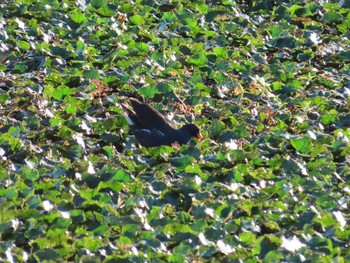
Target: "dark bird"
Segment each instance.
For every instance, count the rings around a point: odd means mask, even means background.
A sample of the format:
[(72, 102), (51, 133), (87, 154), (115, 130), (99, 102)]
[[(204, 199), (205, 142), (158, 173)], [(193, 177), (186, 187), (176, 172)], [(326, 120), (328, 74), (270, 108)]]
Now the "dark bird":
[(178, 143), (180, 145), (188, 143), (191, 139), (195, 137), (199, 140), (202, 138), (199, 128), (193, 124), (186, 124), (178, 130), (173, 123), (152, 107), (135, 99), (130, 99), (130, 102), (132, 109), (126, 104), (120, 104), (125, 114), (128, 123), (138, 142), (145, 147), (154, 147), (162, 145), (170, 145)]

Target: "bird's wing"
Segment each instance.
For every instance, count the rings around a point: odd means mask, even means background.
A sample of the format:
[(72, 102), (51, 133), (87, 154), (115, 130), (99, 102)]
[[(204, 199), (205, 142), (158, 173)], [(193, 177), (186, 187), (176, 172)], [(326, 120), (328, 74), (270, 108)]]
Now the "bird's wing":
[(160, 131), (164, 133), (171, 131), (176, 128), (174, 124), (168, 119), (156, 110), (147, 104), (141, 103), (135, 99), (130, 99), (131, 104), (138, 119), (144, 128), (153, 129), (159, 130)]

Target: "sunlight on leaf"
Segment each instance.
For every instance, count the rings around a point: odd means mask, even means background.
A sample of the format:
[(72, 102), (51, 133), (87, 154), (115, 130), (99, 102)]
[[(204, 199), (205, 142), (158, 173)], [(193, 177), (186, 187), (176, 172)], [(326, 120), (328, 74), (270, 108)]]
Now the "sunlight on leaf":
[(220, 251), (225, 254), (227, 255), (235, 252), (235, 249), (229, 245), (224, 243), (222, 240), (218, 240), (220, 241), (217, 241), (217, 245)]
[(284, 248), (289, 251), (294, 252), (305, 246), (296, 236), (292, 236), (294, 237), (289, 239), (282, 236), (282, 243), (281, 247)]

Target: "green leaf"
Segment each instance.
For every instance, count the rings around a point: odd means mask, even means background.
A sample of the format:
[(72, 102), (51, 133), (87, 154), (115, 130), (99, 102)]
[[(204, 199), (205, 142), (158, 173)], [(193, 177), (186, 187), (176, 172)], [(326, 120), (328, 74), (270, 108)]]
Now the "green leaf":
[(114, 11), (109, 8), (108, 5), (104, 5), (104, 6), (99, 8), (95, 10), (96, 13), (102, 16), (109, 17), (115, 16), (116, 15)]
[(183, 167), (187, 165), (190, 165), (192, 163), (193, 159), (191, 156), (185, 156), (187, 155), (180, 157), (178, 157), (170, 158), (169, 161), (173, 166), (178, 167)]
[(77, 241), (77, 245), (80, 247), (84, 247), (82, 248), (87, 249), (94, 253), (96, 253), (103, 245), (102, 239), (101, 241), (100, 239), (93, 237), (84, 237), (78, 240)]
[(19, 138), (15, 138), (8, 134), (3, 134), (1, 139), (5, 139), (10, 145), (11, 147), (11, 151), (15, 151), (20, 149), (21, 147), (21, 140)]
[(20, 64), (16, 64), (14, 68), (14, 72), (17, 73), (24, 73), (27, 69), (28, 67), (25, 65)]
[(59, 46), (55, 46), (51, 45), (49, 48), (53, 56), (57, 56), (59, 58), (67, 59), (76, 55), (73, 51), (66, 49), (68, 48), (67, 46), (63, 47)]
[(125, 3), (123, 4), (119, 7), (119, 11), (123, 13), (131, 13), (133, 11), (134, 7), (134, 5), (129, 3)]
[(279, 36), (283, 33), (283, 28), (279, 26), (276, 25), (276, 26), (269, 27), (267, 32), (268, 32), (271, 37), (275, 38)]
[(329, 125), (333, 123), (337, 120), (337, 115), (335, 114), (324, 114), (323, 116), (322, 114), (321, 121), (322, 123), (326, 125)]
[(62, 126), (61, 128), (60, 126), (59, 133), (60, 137), (66, 139), (71, 139), (73, 135), (73, 133), (71, 129), (66, 126)]
[(2, 93), (4, 94), (0, 94), (0, 103), (4, 103), (11, 98), (10, 97), (7, 93), (6, 93)]
[(16, 42), (17, 46), (21, 49), (25, 51), (29, 50), (30, 48), (30, 43), (29, 43), (25, 41), (20, 40)]
[(271, 251), (269, 252), (265, 255), (263, 263), (264, 262), (266, 262), (277, 263), (282, 261), (284, 257), (284, 254), (278, 251)]
[(252, 244), (255, 242), (256, 238), (256, 237), (253, 233), (249, 232), (244, 232), (239, 235), (239, 236), (241, 240), (243, 243)]
[[(0, 166), (0, 180), (2, 180), (6, 178), (7, 178), (7, 172), (5, 168)], [(1, 135), (0, 137), (0, 142), (1, 140)]]
[(18, 195), (17, 190), (13, 187), (8, 188), (6, 189), (6, 193), (5, 197), (10, 200), (14, 200), (17, 199)]
[(338, 28), (341, 33), (345, 34), (347, 32), (350, 27), (350, 18), (346, 19), (343, 23), (337, 25)]
[(129, 18), (130, 22), (131, 22), (136, 25), (141, 25), (145, 24), (145, 20), (142, 16), (138, 15), (134, 15)]
[(69, 95), (73, 94), (72, 90), (69, 87), (65, 86), (59, 86), (58, 88), (54, 89), (54, 91), (52, 93), (52, 97), (58, 100), (60, 100), (66, 96)]
[(323, 19), (326, 23), (333, 24), (337, 24), (342, 22), (343, 20), (342, 16), (338, 12), (331, 10), (333, 11), (329, 11), (324, 14)]
[(177, 18), (174, 12), (165, 12), (162, 16), (161, 20), (165, 22), (171, 23), (177, 20)]
[(311, 139), (308, 137), (305, 136), (301, 138), (297, 138), (291, 139), (291, 143), (294, 148), (301, 153), (305, 154), (310, 153), (311, 149)]
[(224, 47), (216, 47), (213, 49), (215, 54), (220, 57), (225, 58), (227, 57), (228, 53), (227, 49)]
[(102, 148), (104, 152), (105, 152), (108, 157), (112, 157), (114, 155), (114, 151), (113, 147), (109, 146), (103, 146)]
[(107, 9), (107, 3), (109, 3), (105, 0), (91, 0), (90, 4), (95, 8), (102, 8), (100, 7), (104, 8), (106, 7)]
[(278, 238), (271, 235), (265, 235), (265, 236), (260, 238), (258, 243), (255, 243), (254, 250), (258, 248), (259, 248), (258, 253), (260, 258), (263, 258), (270, 252), (276, 251), (279, 246), (280, 241)]
[(189, 58), (188, 63), (192, 64), (199, 67), (204, 66), (206, 66), (208, 62), (208, 60), (206, 56), (203, 54), (202, 53), (194, 55)]
[(74, 105), (66, 105), (68, 106), (64, 106), (66, 107), (64, 108), (67, 113), (75, 115), (77, 112), (77, 107)]
[(222, 133), (225, 126), (226, 125), (222, 122), (217, 120), (214, 120), (211, 125), (209, 130), (210, 132), (211, 137), (216, 138), (218, 138)]
[(147, 54), (148, 54), (149, 50), (149, 48), (147, 44), (143, 43), (136, 43), (135, 47), (138, 49), (140, 55)]
[(177, 85), (173, 83), (169, 84), (171, 83), (164, 83), (162, 82), (157, 84), (157, 88), (160, 93), (165, 94), (172, 92), (174, 88), (172, 85)]
[(120, 182), (130, 182), (131, 180), (131, 178), (129, 174), (128, 174), (123, 170), (119, 170), (114, 174), (113, 179)]
[(117, 181), (112, 180), (107, 182), (100, 182), (98, 185), (98, 190), (105, 189), (110, 189), (116, 193), (123, 189), (123, 184), (122, 182), (125, 181), (124, 177), (121, 181), (120, 179), (121, 182), (115, 182)]
[(40, 177), (40, 175), (37, 170), (30, 168), (24, 167), (21, 171), (21, 173), (26, 180), (33, 181), (33, 182), (39, 179)]
[[(197, 25), (197, 20), (195, 18), (191, 17), (186, 17), (186, 19), (185, 17), (183, 21), (186, 22), (184, 23), (191, 27), (196, 27)], [(193, 28), (192, 29), (193, 31)]]
[(172, 255), (167, 258), (167, 262), (176, 263), (181, 263), (186, 262), (186, 258), (185, 255), (179, 254), (174, 254)]
[(146, 99), (150, 99), (154, 97), (155, 95), (159, 93), (158, 89), (154, 86), (145, 86), (143, 87), (138, 90), (139, 94), (146, 98)]
[(35, 257), (40, 261), (53, 261), (51, 260), (60, 261), (61, 259), (61, 254), (55, 250), (50, 248), (45, 248), (40, 250), (35, 253)]
[(72, 20), (74, 22), (80, 25), (81, 24), (83, 24), (87, 22), (87, 20), (86, 16), (82, 13), (77, 11), (72, 11), (74, 12), (70, 13), (70, 17)]
[(83, 76), (88, 79), (98, 79), (100, 78), (100, 74), (98, 70), (94, 69), (90, 70), (88, 70), (84, 71)]

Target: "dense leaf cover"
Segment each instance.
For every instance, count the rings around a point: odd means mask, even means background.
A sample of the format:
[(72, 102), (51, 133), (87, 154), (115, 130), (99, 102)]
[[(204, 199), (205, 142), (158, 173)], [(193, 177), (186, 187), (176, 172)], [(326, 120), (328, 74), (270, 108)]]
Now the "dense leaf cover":
[[(350, 6), (349, 1), (275, 1), (267, 0), (245, 1), (221, 1), (79, 0), (2, 0), (0, 5), (0, 257), (7, 262), (278, 262), (350, 262), (350, 212), (350, 127)], [(128, 97), (142, 98), (166, 114), (174, 114), (174, 120), (179, 126), (190, 121), (201, 127), (204, 140), (180, 147), (161, 147), (148, 149), (137, 146), (118, 104)]]

